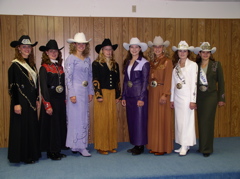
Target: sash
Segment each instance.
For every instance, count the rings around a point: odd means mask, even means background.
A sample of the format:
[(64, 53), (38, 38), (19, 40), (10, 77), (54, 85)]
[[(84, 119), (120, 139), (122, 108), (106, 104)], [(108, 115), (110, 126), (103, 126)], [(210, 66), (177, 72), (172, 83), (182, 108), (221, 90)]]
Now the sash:
[(201, 67), (200, 70), (200, 81), (202, 85), (206, 85), (207, 87), (208, 83), (207, 78), (205, 73)]
[(24, 63), (19, 61), (18, 59), (15, 59), (11, 62), (16, 62), (26, 69), (28, 71), (32, 78), (34, 82), (35, 86), (35, 89), (37, 87), (36, 83), (37, 79), (37, 74), (25, 61)]
[(183, 84), (185, 84), (185, 78), (182, 73), (179, 63), (176, 65), (176, 73), (178, 77), (182, 83)]

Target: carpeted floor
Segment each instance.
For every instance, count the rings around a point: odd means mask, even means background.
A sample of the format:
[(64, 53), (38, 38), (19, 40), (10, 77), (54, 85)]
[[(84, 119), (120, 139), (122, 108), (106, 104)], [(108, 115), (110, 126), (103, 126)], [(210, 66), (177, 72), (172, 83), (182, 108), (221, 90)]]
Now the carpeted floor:
[[(181, 178), (198, 179), (202, 178), (206, 179), (211, 178), (217, 179), (219, 178), (240, 179), (240, 137), (231, 137), (227, 138), (216, 138), (214, 145), (215, 151), (210, 157), (206, 158), (199, 153), (196, 152), (197, 146), (192, 147), (187, 156), (181, 157), (174, 153), (168, 154), (161, 156), (154, 156), (153, 154), (149, 154), (145, 149), (145, 153), (138, 156), (133, 156), (125, 151), (133, 146), (128, 143), (119, 143), (118, 152), (113, 154), (105, 155), (98, 154), (93, 148), (92, 144), (88, 146), (93, 157), (83, 157), (78, 154), (73, 154), (68, 150), (62, 152), (68, 155), (67, 157), (59, 161), (53, 161), (46, 158), (46, 153), (42, 153), (42, 159), (35, 164), (28, 165), (24, 164), (10, 164), (7, 159), (7, 148), (0, 148), (0, 179), (80, 179), (91, 178), (96, 179), (139, 178)], [(178, 148), (177, 143), (174, 148)]]

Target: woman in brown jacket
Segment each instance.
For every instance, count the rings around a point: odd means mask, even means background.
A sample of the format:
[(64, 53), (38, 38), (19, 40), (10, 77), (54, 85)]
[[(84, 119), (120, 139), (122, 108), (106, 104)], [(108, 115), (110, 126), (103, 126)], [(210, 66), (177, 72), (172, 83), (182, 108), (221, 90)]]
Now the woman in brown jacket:
[(173, 149), (172, 132), (172, 118), (170, 104), (170, 99), (171, 79), (173, 66), (172, 62), (168, 57), (166, 50), (170, 43), (169, 41), (162, 42), (164, 41), (160, 36), (156, 36), (153, 41), (154, 42), (149, 41), (148, 44), (149, 47), (152, 47), (149, 53), (150, 62), (150, 66), (149, 85), (150, 83), (149, 92), (148, 120), (148, 143), (147, 147), (150, 151), (148, 152), (156, 155), (163, 155), (166, 153), (171, 153)]

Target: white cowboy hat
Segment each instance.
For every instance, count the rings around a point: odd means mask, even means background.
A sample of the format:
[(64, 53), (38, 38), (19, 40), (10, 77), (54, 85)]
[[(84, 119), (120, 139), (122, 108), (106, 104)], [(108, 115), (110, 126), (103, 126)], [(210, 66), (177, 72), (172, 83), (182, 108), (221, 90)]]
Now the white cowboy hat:
[(170, 43), (167, 39), (164, 43), (162, 37), (158, 36), (155, 36), (154, 40), (152, 41), (154, 42), (149, 41), (148, 44), (149, 47), (156, 46), (160, 46), (161, 45), (167, 47), (168, 47)]
[(82, 32), (78, 33), (77, 32), (74, 36), (74, 39), (68, 39), (67, 42), (70, 43), (87, 43), (91, 41), (93, 39), (90, 39), (87, 41), (84, 33)]
[(132, 38), (131, 38), (129, 45), (128, 43), (123, 43), (123, 47), (127, 50), (129, 50), (130, 45), (137, 45), (141, 47), (142, 52), (146, 51), (148, 47), (146, 43), (142, 42), (140, 42), (140, 40), (136, 37)]
[(211, 47), (209, 43), (210, 42), (203, 42), (200, 47), (196, 47), (194, 50), (194, 53), (197, 54), (201, 51), (210, 51), (212, 54), (216, 52), (216, 47), (213, 47), (211, 50)]
[(186, 41), (180, 41), (178, 45), (178, 47), (174, 46), (173, 45), (172, 49), (174, 52), (178, 50), (188, 50), (193, 51), (194, 49), (194, 47), (193, 46), (189, 46)]

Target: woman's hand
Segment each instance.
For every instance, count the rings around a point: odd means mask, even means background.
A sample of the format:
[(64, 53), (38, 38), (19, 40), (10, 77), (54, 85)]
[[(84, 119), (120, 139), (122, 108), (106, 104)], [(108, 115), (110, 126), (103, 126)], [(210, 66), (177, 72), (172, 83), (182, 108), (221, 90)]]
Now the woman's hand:
[(88, 95), (89, 101), (90, 103), (92, 101), (93, 97), (93, 95)]
[(116, 101), (116, 104), (120, 102), (120, 100), (118, 99), (114, 100)]
[(97, 101), (99, 102), (103, 102), (103, 98), (98, 98)]
[(123, 107), (124, 106), (125, 108), (126, 104), (126, 100), (122, 100), (121, 102)]
[(40, 107), (40, 102), (38, 101), (36, 101), (36, 106), (38, 110)]
[(48, 115), (52, 115), (53, 111), (53, 110), (54, 109), (50, 108), (46, 110), (46, 112)]
[(225, 105), (225, 102), (221, 101), (219, 102), (218, 103), (219, 108), (220, 107)]
[(138, 100), (137, 102), (137, 106), (140, 107), (144, 106), (144, 101)]
[(76, 103), (77, 102), (76, 97), (77, 96), (72, 96), (71, 98), (70, 96), (70, 100), (72, 103)]
[(15, 105), (14, 108), (14, 112), (17, 114), (21, 114), (21, 109), (22, 111), (21, 105)]
[(191, 110), (196, 109), (197, 109), (197, 107), (196, 103), (190, 102), (190, 105), (189, 106)]
[(167, 96), (166, 98), (165, 95), (162, 95), (159, 102), (161, 103), (159, 104), (166, 104), (167, 100)]

